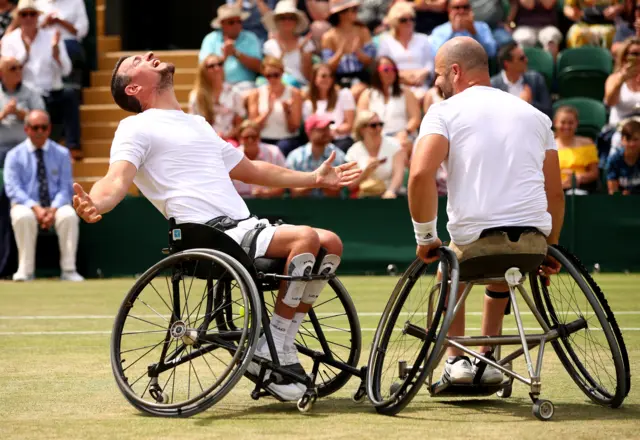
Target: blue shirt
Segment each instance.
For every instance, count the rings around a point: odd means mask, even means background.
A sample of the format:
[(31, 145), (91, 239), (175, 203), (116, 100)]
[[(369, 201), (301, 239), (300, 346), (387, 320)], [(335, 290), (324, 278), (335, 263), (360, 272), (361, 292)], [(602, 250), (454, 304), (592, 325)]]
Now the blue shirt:
[(490, 27), (486, 22), (474, 21), (474, 25), (476, 30), (476, 34), (472, 35), (466, 30), (459, 32), (453, 32), (450, 21), (435, 27), (430, 37), (431, 44), (434, 55), (438, 50), (445, 42), (455, 37), (462, 36), (468, 36), (473, 38), (482, 45), (490, 58), (495, 56), (497, 51), (497, 45)]
[[(225, 81), (229, 83), (234, 84), (245, 81), (256, 81), (257, 74), (243, 65), (235, 56), (229, 56), (224, 63)], [(262, 55), (260, 40), (252, 32), (242, 30), (235, 41), (235, 47), (237, 51), (254, 58), (262, 60)], [(212, 55), (222, 56), (222, 50), (224, 43), (222, 31), (213, 31), (206, 36), (203, 40), (199, 56), (199, 61), (202, 62), (208, 55)]]
[[(24, 205), (30, 208), (40, 203), (39, 192), (39, 185), (37, 177), (37, 158), (35, 153), (36, 149), (29, 139), (19, 144), (8, 153), (5, 161), (4, 176), (6, 193), (12, 204)], [(71, 204), (73, 188), (71, 157), (68, 149), (48, 139), (43, 147), (43, 158), (47, 174), (48, 187), (51, 203), (51, 207), (56, 208), (66, 205)]]
[[(312, 151), (311, 142), (304, 145), (293, 150), (286, 158), (286, 164), (287, 168), (297, 171), (306, 172), (312, 172), (322, 165), (323, 162), (327, 160), (333, 151), (336, 151), (336, 156), (332, 166), (338, 166), (346, 163), (346, 158), (345, 153), (333, 144), (328, 144), (325, 148), (324, 152), (318, 159), (314, 158)], [(323, 191), (319, 188), (314, 188), (310, 194), (314, 197), (323, 197)]]
[(606, 166), (607, 174), (607, 180), (611, 180), (618, 181), (620, 192), (627, 190), (633, 194), (640, 194), (640, 159), (634, 165), (630, 166), (624, 160), (624, 150), (619, 150), (608, 157)]

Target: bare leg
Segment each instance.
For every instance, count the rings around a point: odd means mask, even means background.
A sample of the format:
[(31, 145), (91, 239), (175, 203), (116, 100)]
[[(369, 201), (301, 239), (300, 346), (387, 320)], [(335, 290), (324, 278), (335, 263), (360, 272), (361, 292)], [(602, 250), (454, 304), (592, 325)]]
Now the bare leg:
[[(452, 322), (447, 335), (450, 337), (464, 336), (465, 332), (465, 303), (463, 302), (460, 306), (459, 310), (457, 314)], [(459, 348), (452, 347), (448, 347), (447, 352), (447, 356), (461, 356), (465, 354)], [(464, 283), (459, 283), (458, 290), (459, 295), (461, 295), (467, 285)]]
[[(505, 310), (508, 302), (508, 298), (492, 298), (486, 295), (484, 297), (481, 331), (483, 336), (498, 336), (501, 330)], [(493, 284), (487, 286), (488, 290), (495, 292), (508, 292), (509, 290), (507, 284)], [(485, 346), (480, 349), (480, 353), (485, 353), (491, 350), (492, 347)]]

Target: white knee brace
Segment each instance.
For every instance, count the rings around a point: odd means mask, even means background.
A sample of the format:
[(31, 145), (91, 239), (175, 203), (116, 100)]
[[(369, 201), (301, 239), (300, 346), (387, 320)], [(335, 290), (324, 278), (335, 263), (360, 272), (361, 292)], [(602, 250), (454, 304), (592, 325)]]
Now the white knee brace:
[[(315, 256), (310, 253), (304, 253), (293, 257), (289, 264), (288, 275), (293, 277), (304, 276), (309, 276), (315, 263)], [(290, 307), (295, 308), (300, 304), (307, 281), (290, 281), (288, 284), (286, 293), (283, 299), (283, 303)]]
[[(316, 301), (325, 285), (327, 284), (328, 280), (315, 280), (308, 283), (304, 290), (302, 298), (303, 303), (312, 305)], [(334, 254), (330, 254), (325, 256), (321, 264), (318, 274), (323, 275), (334, 273), (341, 261), (340, 257)]]

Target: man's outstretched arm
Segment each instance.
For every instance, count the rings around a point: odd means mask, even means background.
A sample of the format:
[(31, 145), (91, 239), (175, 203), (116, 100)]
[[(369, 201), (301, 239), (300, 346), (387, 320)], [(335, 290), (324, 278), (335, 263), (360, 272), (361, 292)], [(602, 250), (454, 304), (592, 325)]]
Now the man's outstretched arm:
[(78, 183), (74, 183), (74, 191), (73, 204), (76, 211), (80, 217), (89, 223), (95, 223), (101, 219), (102, 214), (109, 212), (114, 208), (123, 200), (132, 184), (137, 171), (136, 167), (132, 163), (122, 160), (111, 164), (105, 177), (104, 177), (94, 184), (88, 195)]

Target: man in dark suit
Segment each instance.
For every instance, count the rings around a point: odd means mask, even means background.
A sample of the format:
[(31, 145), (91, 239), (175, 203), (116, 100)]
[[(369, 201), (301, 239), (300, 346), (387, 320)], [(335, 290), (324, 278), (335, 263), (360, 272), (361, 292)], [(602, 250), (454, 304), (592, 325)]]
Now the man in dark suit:
[(491, 83), (493, 87), (520, 97), (551, 118), (552, 115), (552, 107), (551, 98), (543, 76), (537, 72), (528, 70), (528, 60), (522, 48), (516, 42), (512, 42), (501, 47), (498, 53), (498, 57), (503, 70), (491, 78)]

